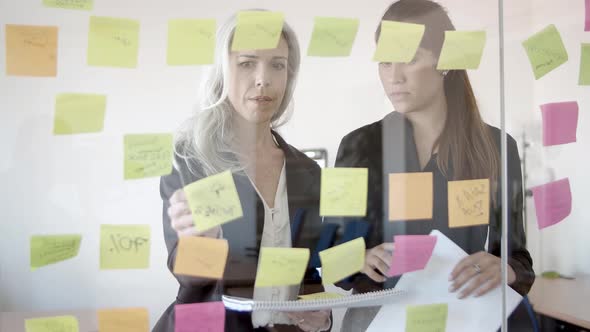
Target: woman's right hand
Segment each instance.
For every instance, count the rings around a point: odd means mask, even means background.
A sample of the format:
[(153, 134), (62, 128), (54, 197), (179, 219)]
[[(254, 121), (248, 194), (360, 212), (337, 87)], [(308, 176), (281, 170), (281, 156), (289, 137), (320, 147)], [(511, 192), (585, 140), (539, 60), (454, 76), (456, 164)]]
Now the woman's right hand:
[(200, 236), (205, 237), (218, 238), (221, 230), (221, 226), (214, 227), (202, 232), (198, 231), (194, 224), (191, 211), (185, 194), (182, 189), (178, 189), (169, 199), (170, 206), (167, 211), (167, 213), (170, 219), (172, 228), (176, 231), (178, 237), (189, 236)]
[(392, 256), (394, 248), (394, 243), (389, 242), (387, 243), (383, 243), (366, 251), (365, 259), (365, 263), (361, 272), (365, 274), (375, 282), (385, 282), (387, 278), (384, 276), (387, 276), (390, 266), (392, 260)]

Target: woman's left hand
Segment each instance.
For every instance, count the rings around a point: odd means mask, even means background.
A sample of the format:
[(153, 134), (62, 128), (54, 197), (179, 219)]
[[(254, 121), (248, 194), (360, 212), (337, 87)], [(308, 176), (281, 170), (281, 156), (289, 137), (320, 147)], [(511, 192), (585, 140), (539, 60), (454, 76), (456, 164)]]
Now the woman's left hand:
[(324, 310), (320, 311), (296, 312), (286, 312), (287, 316), (302, 330), (308, 332), (313, 332), (327, 330), (330, 326), (330, 310)]
[[(476, 297), (483, 295), (500, 285), (501, 281), (501, 259), (498, 257), (483, 251), (481, 251), (468, 256), (461, 260), (455, 267), (448, 278), (452, 283), (449, 289), (452, 293), (464, 287), (459, 294), (459, 298), (465, 298), (473, 293)], [(508, 264), (508, 285), (512, 284), (516, 279), (516, 275), (512, 268)]]

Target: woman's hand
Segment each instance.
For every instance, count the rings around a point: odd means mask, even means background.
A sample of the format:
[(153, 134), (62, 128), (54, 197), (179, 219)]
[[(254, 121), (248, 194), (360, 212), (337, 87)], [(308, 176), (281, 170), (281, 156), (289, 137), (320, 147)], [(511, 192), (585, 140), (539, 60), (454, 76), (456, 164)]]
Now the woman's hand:
[(296, 312), (286, 312), (286, 315), (302, 330), (307, 332), (311, 332), (324, 331), (330, 329), (330, 310), (324, 310), (320, 311)]
[(200, 236), (205, 237), (218, 238), (220, 233), (221, 228), (217, 226), (202, 232), (198, 231), (194, 224), (191, 211), (189, 207), (187, 198), (183, 190), (181, 189), (175, 191), (169, 200), (170, 206), (167, 211), (167, 213), (170, 219), (172, 228), (176, 231), (178, 237), (187, 236)]
[[(392, 255), (394, 248), (394, 243), (388, 242), (390, 243), (383, 243), (366, 251), (365, 259), (365, 263), (361, 271), (374, 281), (379, 282), (385, 282), (390, 266), (392, 259)], [(379, 271), (381, 274), (377, 273), (375, 270)]]
[[(452, 283), (449, 289), (452, 293), (465, 286), (459, 294), (459, 298), (464, 298), (473, 293), (477, 297), (485, 294), (500, 285), (501, 281), (501, 259), (498, 257), (483, 251), (481, 251), (464, 258), (457, 264), (451, 273), (449, 279)], [(508, 264), (508, 284), (512, 284), (517, 279), (514, 271)]]

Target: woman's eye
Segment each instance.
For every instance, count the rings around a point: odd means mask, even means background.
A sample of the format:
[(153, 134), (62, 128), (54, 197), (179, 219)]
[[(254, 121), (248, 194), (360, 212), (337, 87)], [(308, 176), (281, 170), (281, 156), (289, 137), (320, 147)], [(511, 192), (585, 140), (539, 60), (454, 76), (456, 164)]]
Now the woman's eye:
[(284, 67), (286, 67), (284, 63), (273, 63), (273, 68), (274, 68), (278, 70), (282, 70), (286, 68)]
[(391, 62), (381, 62), (380, 61), (379, 66), (384, 67), (389, 67), (391, 66)]
[(254, 63), (251, 61), (246, 61), (244, 62), (240, 62), (239, 65), (240, 67), (245, 68), (249, 68), (253, 67)]

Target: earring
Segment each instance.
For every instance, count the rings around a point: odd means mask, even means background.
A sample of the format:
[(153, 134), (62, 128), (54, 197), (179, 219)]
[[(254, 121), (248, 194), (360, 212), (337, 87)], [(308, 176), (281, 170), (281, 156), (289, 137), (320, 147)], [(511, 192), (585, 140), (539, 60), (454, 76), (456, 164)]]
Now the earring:
[(442, 70), (441, 74), (443, 77), (447, 77), (445, 76), (447, 75), (449, 71), (447, 70), (443, 71)]

